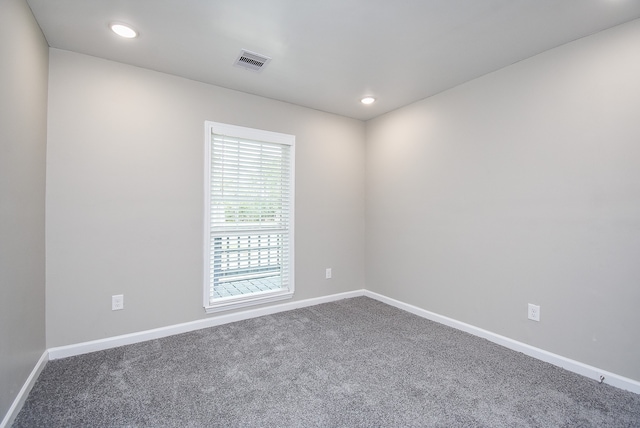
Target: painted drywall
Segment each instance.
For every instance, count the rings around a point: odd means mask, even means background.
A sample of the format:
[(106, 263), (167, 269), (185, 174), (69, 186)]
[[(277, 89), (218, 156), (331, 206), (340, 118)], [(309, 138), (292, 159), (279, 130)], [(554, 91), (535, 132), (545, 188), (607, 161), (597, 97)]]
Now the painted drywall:
[(45, 349), (45, 176), (48, 52), (48, 46), (26, 3), (21, 0), (1, 0), (0, 5), (0, 184), (0, 421), (6, 413)]
[[(640, 381), (640, 310), (640, 83), (640, 21), (634, 21), (560, 47), (383, 116), (367, 123), (366, 288), (398, 300), (630, 378)], [(527, 321), (527, 303), (541, 305), (541, 322)]]
[[(208, 120), (296, 135), (295, 300), (305, 299), (364, 288), (364, 126), (363, 122), (76, 53), (50, 49), (49, 118), (47, 173), (47, 347), (54, 347), (176, 324), (212, 316), (205, 314), (202, 303), (203, 164), (204, 122)], [(111, 311), (111, 295), (124, 294), (124, 311)], [(333, 279), (324, 280), (325, 267), (333, 267)], [(240, 70), (249, 79), (259, 79), (261, 75)]]

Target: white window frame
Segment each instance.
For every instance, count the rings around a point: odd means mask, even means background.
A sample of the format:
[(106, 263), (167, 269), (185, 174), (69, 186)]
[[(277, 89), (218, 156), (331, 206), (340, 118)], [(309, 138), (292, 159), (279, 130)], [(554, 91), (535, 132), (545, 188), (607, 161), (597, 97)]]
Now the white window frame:
[[(295, 156), (295, 136), (286, 134), (209, 121), (205, 121), (205, 125), (204, 176), (204, 236), (203, 257), (204, 261), (203, 282), (203, 302), (206, 313), (211, 313), (234, 309), (292, 298), (294, 293), (294, 264), (294, 236)], [(234, 137), (241, 139), (285, 145), (290, 146), (290, 197), (288, 233), (289, 254), (287, 287), (282, 289), (222, 298), (217, 302), (212, 302), (210, 298), (212, 285), (211, 280), (211, 175), (211, 151), (213, 134)]]

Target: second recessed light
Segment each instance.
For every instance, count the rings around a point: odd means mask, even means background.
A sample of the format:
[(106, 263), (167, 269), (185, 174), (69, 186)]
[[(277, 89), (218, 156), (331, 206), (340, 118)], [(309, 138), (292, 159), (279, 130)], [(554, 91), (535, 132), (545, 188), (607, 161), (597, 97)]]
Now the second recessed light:
[(361, 99), (361, 103), (366, 104), (364, 105), (373, 104), (371, 103), (375, 102), (375, 98), (369, 96)]
[(119, 23), (112, 23), (110, 26), (111, 30), (115, 33), (122, 37), (127, 38), (134, 38), (138, 36), (138, 34), (134, 29), (127, 25)]

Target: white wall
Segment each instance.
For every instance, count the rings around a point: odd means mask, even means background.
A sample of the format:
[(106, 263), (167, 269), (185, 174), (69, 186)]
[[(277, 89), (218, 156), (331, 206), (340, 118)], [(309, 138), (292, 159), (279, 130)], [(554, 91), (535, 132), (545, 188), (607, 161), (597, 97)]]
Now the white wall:
[[(50, 53), (49, 121), (47, 171), (47, 347), (53, 347), (180, 323), (207, 317), (202, 306), (203, 167), (204, 121), (209, 120), (296, 135), (296, 300), (364, 288), (364, 126), (363, 122), (75, 53), (53, 49)], [(111, 295), (124, 293), (125, 310), (111, 312)], [(324, 267), (333, 267), (333, 280), (324, 280)]]
[[(635, 21), (563, 46), (485, 76), (367, 123), (366, 279), (367, 289), (606, 370), (640, 381), (640, 310), (640, 49), (640, 21)], [(526, 320), (526, 312), (528, 302), (541, 305), (541, 323)]]
[(24, 0), (0, 0), (0, 298), (0, 420), (2, 420), (45, 348), (45, 230), (45, 176), (48, 45)]

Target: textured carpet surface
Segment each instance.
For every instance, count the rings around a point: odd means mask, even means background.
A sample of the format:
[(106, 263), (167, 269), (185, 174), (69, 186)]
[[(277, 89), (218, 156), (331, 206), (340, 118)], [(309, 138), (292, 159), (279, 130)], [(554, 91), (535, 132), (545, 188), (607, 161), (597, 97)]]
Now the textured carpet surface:
[(220, 326), (152, 341), (49, 362), (40, 375), (13, 427), (326, 427), (640, 427), (640, 396), (593, 381), (470, 335), (421, 318), (365, 297), (359, 297)]

